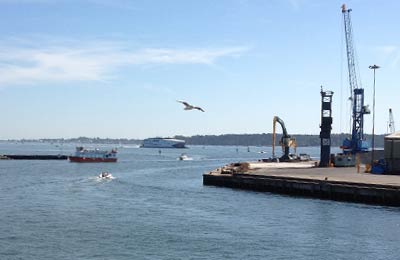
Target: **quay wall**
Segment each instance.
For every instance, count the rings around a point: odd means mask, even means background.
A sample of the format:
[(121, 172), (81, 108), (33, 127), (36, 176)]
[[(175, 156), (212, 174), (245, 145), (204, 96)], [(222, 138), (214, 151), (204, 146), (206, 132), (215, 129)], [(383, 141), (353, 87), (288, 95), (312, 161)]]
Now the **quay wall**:
[(325, 199), (354, 202), (396, 206), (400, 206), (400, 190), (398, 186), (385, 185), (362, 183), (354, 183), (331, 181), (327, 180), (307, 179), (277, 176), (265, 176), (245, 174), (211, 174), (203, 174), (203, 184), (217, 186), (269, 192), (281, 194), (296, 195)]

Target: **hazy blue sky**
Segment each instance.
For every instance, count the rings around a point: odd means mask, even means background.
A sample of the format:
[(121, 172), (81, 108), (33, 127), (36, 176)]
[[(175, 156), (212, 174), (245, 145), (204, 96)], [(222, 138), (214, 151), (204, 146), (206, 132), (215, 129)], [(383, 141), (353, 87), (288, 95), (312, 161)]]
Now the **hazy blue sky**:
[[(341, 6), (343, 1), (301, 0), (158, 0), (129, 1), (125, 0), (0, 0), (0, 123), (0, 139), (19, 138), (67, 138), (79, 136), (141, 138), (157, 136), (238, 133), (272, 133), (272, 119), (275, 114), (285, 121), (289, 133), (318, 134), (320, 119), (320, 86), (334, 91), (333, 132), (348, 132), (349, 105), (346, 100), (349, 95)], [(399, 86), (400, 82), (400, 1), (353, 0), (347, 2), (347, 6), (353, 9), (352, 16), (355, 43), (362, 85), (365, 89), (366, 101), (372, 111), (373, 73), (367, 66), (374, 64), (381, 66), (376, 75), (376, 133), (385, 133), (387, 129), (388, 109), (392, 107), (395, 120), (400, 116)], [(206, 112), (183, 110), (177, 99), (182, 99), (204, 108)], [(366, 115), (365, 132), (372, 133), (372, 118)]]

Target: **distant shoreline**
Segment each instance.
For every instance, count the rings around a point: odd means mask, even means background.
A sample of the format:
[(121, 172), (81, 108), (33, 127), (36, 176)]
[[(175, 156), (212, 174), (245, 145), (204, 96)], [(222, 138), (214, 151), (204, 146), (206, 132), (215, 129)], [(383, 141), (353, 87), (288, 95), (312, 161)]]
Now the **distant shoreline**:
[[(269, 134), (235, 134), (213, 135), (197, 135), (188, 137), (186, 136), (172, 136), (175, 138), (185, 140), (187, 145), (210, 145), (233, 146), (272, 146), (272, 134), (268, 133)], [(64, 143), (76, 143), (99, 144), (119, 144), (124, 145), (129, 144), (138, 145), (142, 143), (143, 139), (112, 138), (101, 138), (80, 137), (76, 138), (62, 138), (40, 139), (18, 139), (0, 140), (0, 142), (9, 142), (28, 143), (32, 142), (53, 143), (57, 144)], [(296, 138), (297, 145), (302, 147), (313, 146), (320, 146), (320, 140), (319, 135), (292, 134), (292, 136)], [(332, 147), (337, 147), (341, 146), (344, 139), (351, 136), (348, 134), (331, 134), (331, 141)], [(384, 143), (384, 135), (375, 135), (375, 147), (383, 147)], [(371, 135), (365, 135), (366, 141), (371, 140)], [(280, 140), (282, 134), (277, 134), (277, 140)]]

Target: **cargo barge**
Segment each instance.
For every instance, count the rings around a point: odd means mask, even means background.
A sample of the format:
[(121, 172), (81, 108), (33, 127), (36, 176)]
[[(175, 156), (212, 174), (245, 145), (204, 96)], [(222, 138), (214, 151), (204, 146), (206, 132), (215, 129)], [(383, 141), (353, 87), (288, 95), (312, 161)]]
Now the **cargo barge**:
[(68, 156), (64, 155), (0, 155), (0, 160), (67, 160), (68, 158)]

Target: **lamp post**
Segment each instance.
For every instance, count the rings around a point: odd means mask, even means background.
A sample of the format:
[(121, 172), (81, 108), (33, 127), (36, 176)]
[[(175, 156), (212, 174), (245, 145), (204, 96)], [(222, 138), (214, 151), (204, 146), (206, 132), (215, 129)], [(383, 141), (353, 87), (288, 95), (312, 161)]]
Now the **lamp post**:
[(372, 146), (371, 163), (371, 167), (373, 166), (374, 158), (375, 140), (374, 132), (375, 128), (375, 81), (376, 83), (375, 78), (376, 69), (377, 69), (381, 68), (379, 66), (374, 64), (375, 65), (369, 66), (369, 69), (371, 69), (374, 71), (374, 75), (373, 92), (373, 118), (372, 135)]

